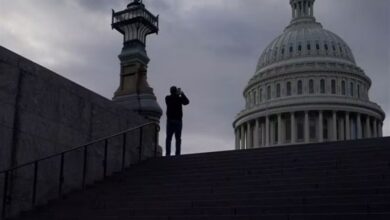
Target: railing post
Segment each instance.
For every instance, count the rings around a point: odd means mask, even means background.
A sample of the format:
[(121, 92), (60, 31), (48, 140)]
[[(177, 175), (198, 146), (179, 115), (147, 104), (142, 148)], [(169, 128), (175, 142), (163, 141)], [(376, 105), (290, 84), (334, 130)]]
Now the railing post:
[(155, 124), (155, 143), (154, 156), (156, 159), (157, 155), (158, 148), (158, 144), (159, 136), (158, 138), (159, 129), (157, 124)]
[(83, 170), (82, 184), (82, 188), (84, 189), (86, 184), (87, 166), (88, 152), (88, 146), (84, 146), (84, 155)]
[(38, 163), (40, 162), (36, 161), (34, 164), (34, 172), (33, 187), (32, 202), (32, 207), (34, 207), (36, 202), (36, 198), (37, 186), (38, 170)]
[(9, 175), (9, 171), (7, 171), (5, 172), (4, 181), (3, 196), (2, 213), (1, 215), (3, 220), (5, 219), (6, 215), (6, 209), (8, 201), (8, 183)]
[(59, 183), (59, 190), (58, 188), (59, 197), (63, 196), (62, 195), (62, 190), (64, 179), (64, 160), (65, 154), (63, 153), (61, 154), (60, 167)]
[(122, 151), (122, 172), (124, 171), (126, 164), (126, 134), (128, 133), (124, 133), (123, 136)]
[(139, 163), (142, 159), (142, 153), (143, 137), (143, 127), (140, 128), (139, 143), (139, 161), (138, 159)]
[(107, 138), (104, 142), (104, 154), (103, 169), (103, 178), (106, 178), (107, 176), (107, 170), (108, 158), (107, 160), (108, 156), (108, 142)]

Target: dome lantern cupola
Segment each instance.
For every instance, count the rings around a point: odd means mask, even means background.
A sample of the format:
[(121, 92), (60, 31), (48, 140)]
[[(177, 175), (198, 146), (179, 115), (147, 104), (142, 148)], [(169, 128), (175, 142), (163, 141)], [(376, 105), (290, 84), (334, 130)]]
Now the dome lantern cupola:
[(294, 22), (298, 20), (310, 20), (315, 21), (313, 7), (315, 0), (290, 0), (290, 4), (292, 8), (292, 22)]

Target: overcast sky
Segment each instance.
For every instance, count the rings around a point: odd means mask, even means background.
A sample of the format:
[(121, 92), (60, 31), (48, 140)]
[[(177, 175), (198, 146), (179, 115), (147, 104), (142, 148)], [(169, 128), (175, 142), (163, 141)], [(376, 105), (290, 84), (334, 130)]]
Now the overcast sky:
[[(172, 84), (182, 88), (192, 102), (184, 111), (183, 150), (186, 153), (234, 149), (234, 137), (232, 125), (235, 116), (244, 106), (242, 92), (249, 79), (254, 73), (257, 61), (264, 48), (283, 31), (290, 21), (291, 15), (289, 0), (143, 0), (151, 12), (160, 15), (160, 34), (149, 37), (147, 43), (148, 54), (151, 59), (148, 71), (149, 82), (153, 88), (160, 104), (165, 111), (164, 98)], [(111, 9), (122, 10), (130, 0), (66, 0), (61, 1), (47, 0), (0, 0), (0, 45), (16, 52), (66, 77), (91, 90), (111, 99), (119, 84), (119, 61), (117, 57), (122, 47), (122, 37), (118, 32), (111, 30)], [(359, 65), (373, 81), (370, 96), (373, 101), (380, 104), (388, 116), (384, 128), (384, 135), (390, 136), (390, 45), (390, 0), (316, 0), (314, 14), (325, 28), (339, 35), (349, 44)], [(161, 136), (161, 144), (165, 141), (165, 128)], [(164, 114), (161, 126), (164, 128), (166, 119)]]

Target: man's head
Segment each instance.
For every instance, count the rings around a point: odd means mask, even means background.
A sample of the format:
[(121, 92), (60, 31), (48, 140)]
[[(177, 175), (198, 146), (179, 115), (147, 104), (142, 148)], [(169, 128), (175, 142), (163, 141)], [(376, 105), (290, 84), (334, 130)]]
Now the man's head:
[(172, 86), (170, 89), (171, 96), (172, 95), (177, 95), (178, 94), (178, 90), (176, 86)]
[(182, 92), (181, 88), (177, 88), (176, 86), (172, 86), (170, 89), (171, 96), (172, 95), (181, 95), (182, 93)]

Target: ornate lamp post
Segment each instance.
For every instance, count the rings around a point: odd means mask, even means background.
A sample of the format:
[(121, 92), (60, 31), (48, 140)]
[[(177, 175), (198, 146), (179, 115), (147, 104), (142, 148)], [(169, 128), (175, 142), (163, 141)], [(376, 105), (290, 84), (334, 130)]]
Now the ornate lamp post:
[(132, 110), (136, 111), (145, 116), (153, 120), (159, 120), (162, 114), (162, 110), (158, 104), (152, 89), (147, 82), (147, 65), (150, 60), (147, 55), (145, 48), (146, 44), (146, 37), (151, 34), (158, 33), (159, 19), (147, 10), (141, 0), (135, 0), (127, 5), (126, 9), (122, 11), (116, 12), (113, 9), (112, 20), (112, 28), (124, 35), (124, 42), (122, 51), (119, 57), (121, 64), (120, 85), (114, 96), (113, 101), (120, 103)]

